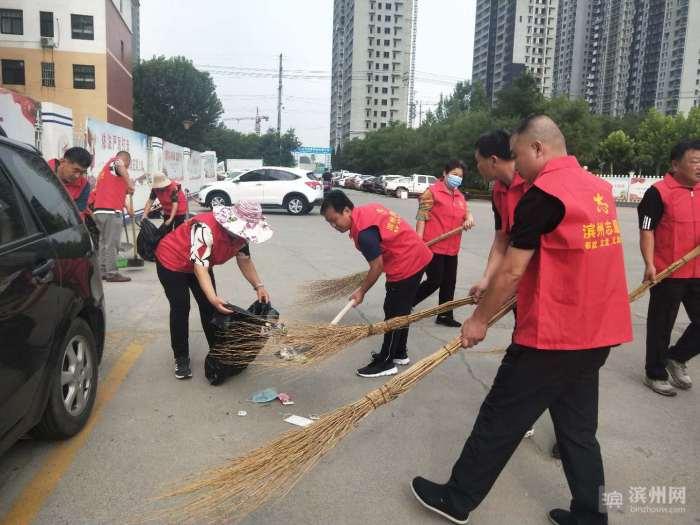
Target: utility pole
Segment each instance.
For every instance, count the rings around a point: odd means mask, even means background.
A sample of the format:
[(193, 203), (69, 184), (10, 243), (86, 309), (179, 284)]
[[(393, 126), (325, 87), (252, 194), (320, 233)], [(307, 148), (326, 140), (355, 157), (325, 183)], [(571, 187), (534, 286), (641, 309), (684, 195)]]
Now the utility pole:
[(283, 67), (282, 63), (283, 57), (282, 53), (280, 53), (279, 58), (279, 70), (278, 93), (277, 122), (277, 132), (279, 147), (279, 156), (278, 165), (281, 164), (282, 149), (281, 136), (281, 123), (282, 101), (282, 93), (283, 85), (282, 83)]
[(418, 127), (420, 127), (422, 122), (422, 101), (420, 101), (419, 104), (419, 114), (418, 123)]

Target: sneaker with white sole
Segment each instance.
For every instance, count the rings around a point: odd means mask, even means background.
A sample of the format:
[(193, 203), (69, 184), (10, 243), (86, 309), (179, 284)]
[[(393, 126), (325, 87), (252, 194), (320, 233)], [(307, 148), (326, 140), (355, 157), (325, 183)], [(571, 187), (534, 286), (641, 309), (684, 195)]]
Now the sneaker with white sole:
[(385, 361), (376, 357), (366, 366), (357, 370), (357, 375), (368, 378), (394, 375), (398, 373), (398, 370), (392, 361), (389, 360)]
[(672, 397), (677, 395), (676, 391), (667, 380), (661, 380), (651, 379), (645, 376), (642, 383), (655, 392), (663, 396)]
[[(408, 365), (412, 362), (405, 351), (403, 354), (400, 354), (393, 358), (393, 363), (396, 365), (404, 366)], [(375, 352), (371, 352), (371, 357), (374, 361), (379, 354)]]
[(672, 359), (668, 359), (666, 365), (666, 369), (669, 375), (669, 381), (673, 386), (685, 390), (692, 388), (692, 381), (687, 372), (686, 364)]
[(179, 357), (175, 359), (175, 377), (178, 379), (186, 379), (192, 377), (192, 373), (190, 365), (190, 361), (189, 357)]

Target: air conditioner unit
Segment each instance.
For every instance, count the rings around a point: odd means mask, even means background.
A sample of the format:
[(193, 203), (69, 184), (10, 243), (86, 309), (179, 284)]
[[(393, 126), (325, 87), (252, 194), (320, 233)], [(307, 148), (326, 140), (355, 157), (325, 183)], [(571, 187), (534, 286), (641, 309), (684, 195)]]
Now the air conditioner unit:
[(41, 41), (40, 43), (42, 48), (55, 48), (56, 46), (56, 42), (54, 38), (55, 37), (41, 37)]

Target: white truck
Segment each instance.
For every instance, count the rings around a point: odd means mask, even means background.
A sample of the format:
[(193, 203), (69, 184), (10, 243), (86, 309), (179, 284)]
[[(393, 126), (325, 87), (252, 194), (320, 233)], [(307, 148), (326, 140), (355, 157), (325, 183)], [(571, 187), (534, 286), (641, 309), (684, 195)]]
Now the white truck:
[(409, 195), (419, 195), (429, 188), (429, 186), (436, 182), (437, 178), (433, 176), (417, 174), (413, 174), (413, 175), (387, 181), (385, 192), (388, 195), (393, 195), (399, 198), (404, 191)]

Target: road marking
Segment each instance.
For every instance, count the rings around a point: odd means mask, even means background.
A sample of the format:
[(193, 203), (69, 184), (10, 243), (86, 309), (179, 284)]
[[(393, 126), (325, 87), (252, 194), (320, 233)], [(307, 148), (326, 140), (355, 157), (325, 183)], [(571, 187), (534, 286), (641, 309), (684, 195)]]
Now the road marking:
[(25, 525), (31, 524), (42, 508), (45, 501), (52, 494), (63, 475), (71, 465), (78, 451), (82, 448), (101, 417), (102, 411), (115, 395), (134, 364), (144, 350), (144, 346), (136, 343), (131, 343), (110, 370), (109, 374), (103, 382), (98, 382), (98, 392), (92, 414), (82, 431), (72, 438), (57, 445), (48, 455), (43, 466), (23, 489), (7, 514), (0, 519), (0, 523), (4, 525)]

